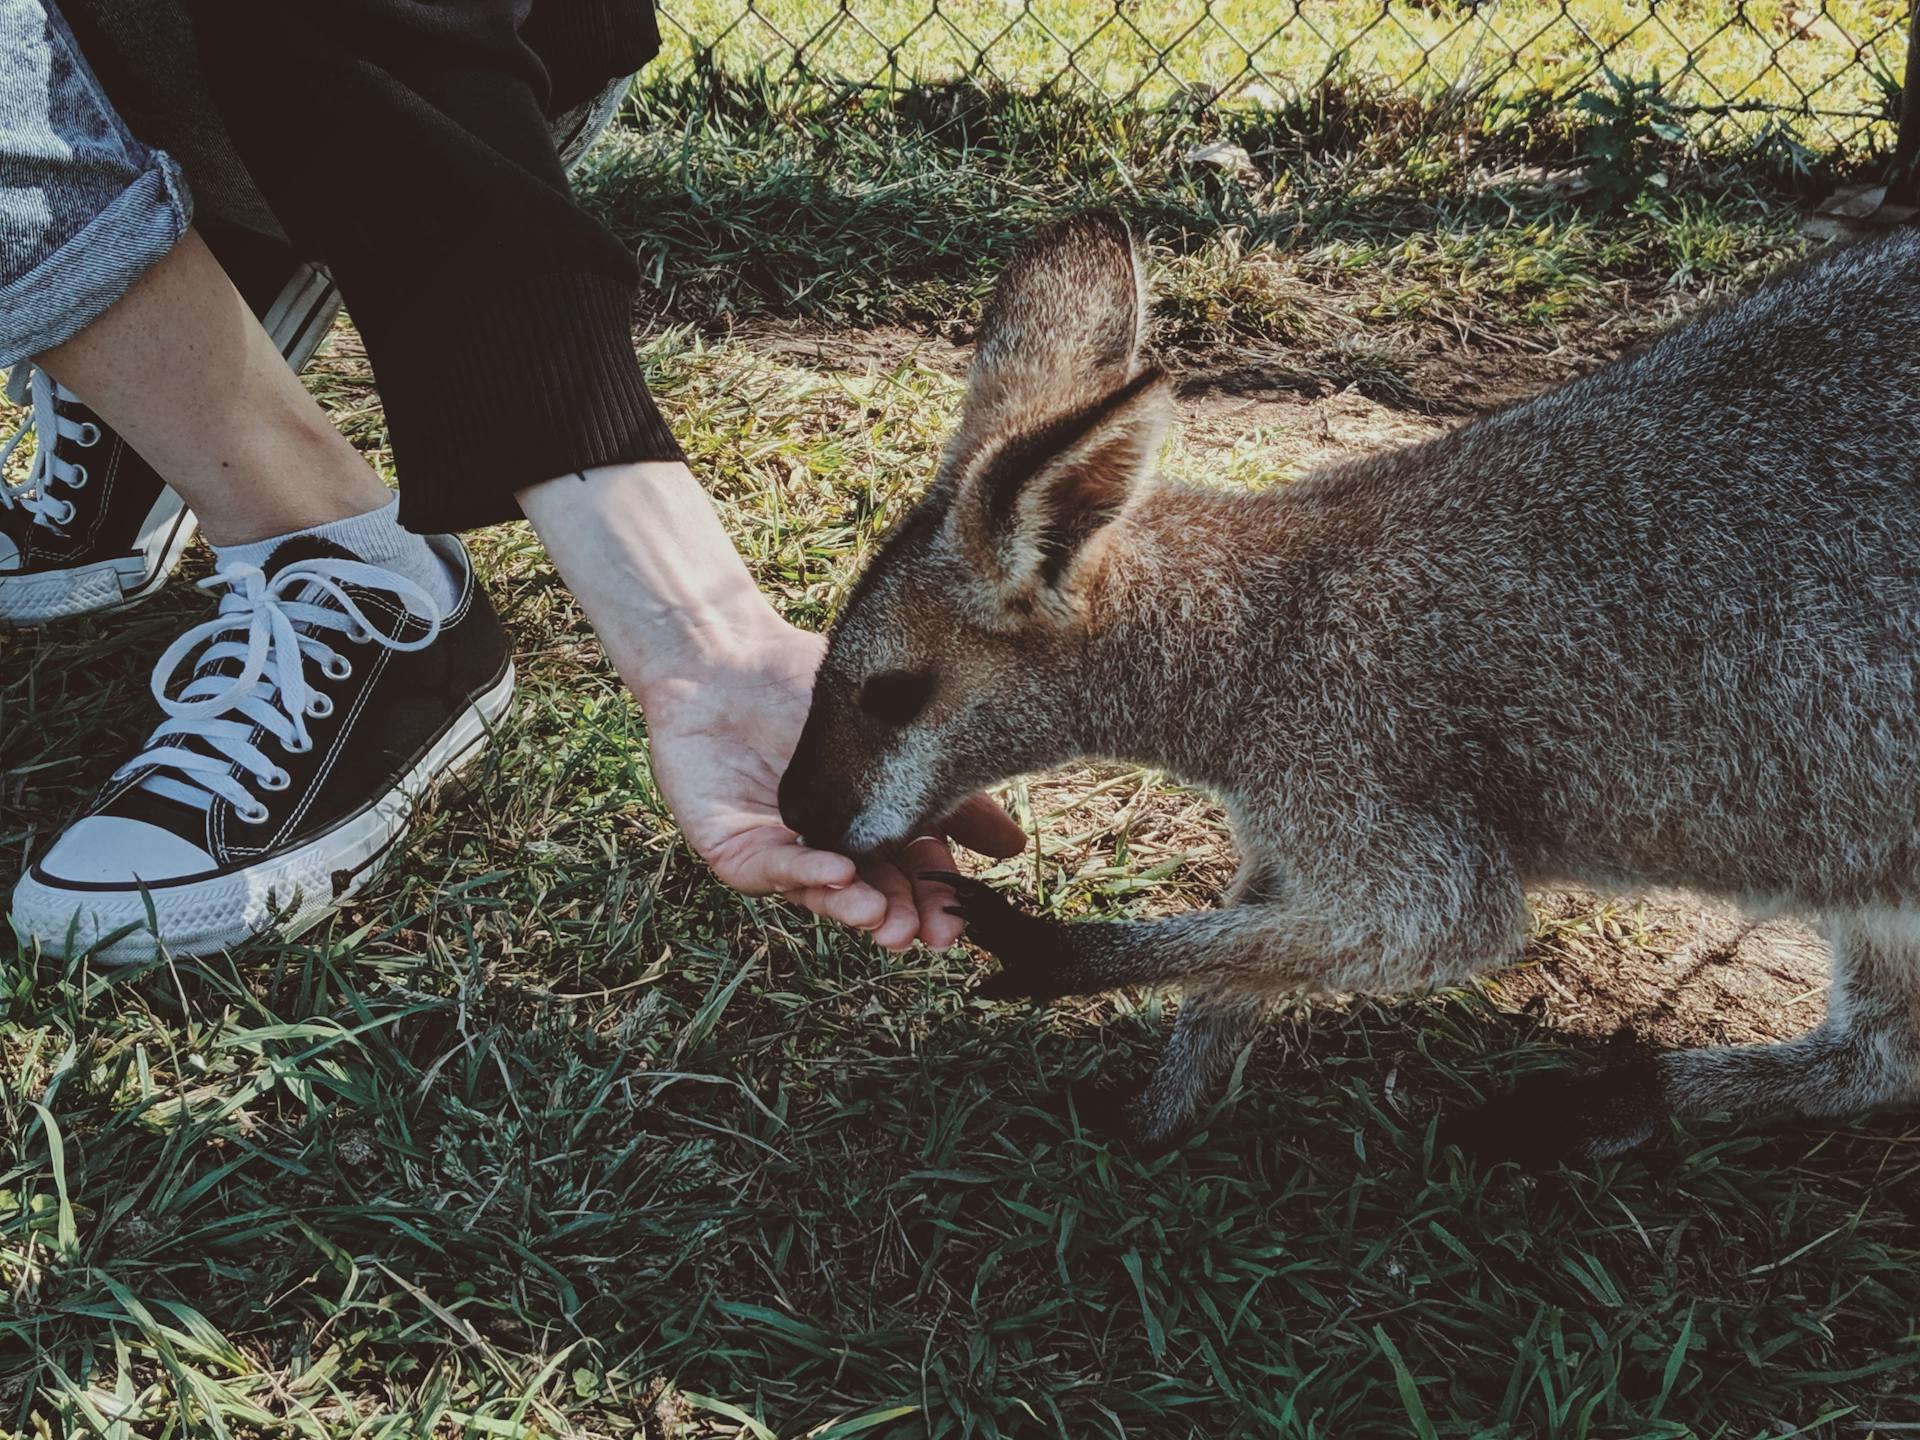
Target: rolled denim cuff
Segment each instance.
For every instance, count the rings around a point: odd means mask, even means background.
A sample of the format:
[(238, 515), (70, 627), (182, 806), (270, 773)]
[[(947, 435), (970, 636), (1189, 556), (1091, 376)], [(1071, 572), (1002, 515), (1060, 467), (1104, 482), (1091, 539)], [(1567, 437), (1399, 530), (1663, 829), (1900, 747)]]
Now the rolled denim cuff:
[(192, 198), (178, 167), (166, 153), (148, 151), (143, 169), (97, 214), (24, 275), (0, 288), (0, 367), (10, 366), (67, 341), (107, 310), (172, 249), (192, 222)]

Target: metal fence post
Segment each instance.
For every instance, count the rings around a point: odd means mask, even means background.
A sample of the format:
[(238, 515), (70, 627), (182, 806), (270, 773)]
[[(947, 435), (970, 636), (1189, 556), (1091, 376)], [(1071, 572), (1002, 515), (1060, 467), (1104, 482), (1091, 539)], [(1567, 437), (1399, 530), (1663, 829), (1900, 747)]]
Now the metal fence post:
[(1907, 204), (1920, 203), (1920, 0), (1914, 0), (1910, 22), (1909, 46), (1902, 93), (1901, 117), (1888, 190), (1888, 201)]

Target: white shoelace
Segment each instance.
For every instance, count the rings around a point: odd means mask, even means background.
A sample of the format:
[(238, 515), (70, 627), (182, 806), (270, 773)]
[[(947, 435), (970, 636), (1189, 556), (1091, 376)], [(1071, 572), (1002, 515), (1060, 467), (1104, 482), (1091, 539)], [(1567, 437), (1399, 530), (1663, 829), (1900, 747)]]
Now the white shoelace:
[(17, 487), (0, 482), (0, 508), (20, 507), (31, 515), (35, 523), (54, 529), (73, 520), (75, 504), (48, 493), (53, 483), (77, 490), (85, 485), (89, 477), (85, 467), (60, 456), (60, 440), (70, 440), (85, 448), (99, 443), (101, 428), (92, 422), (77, 421), (59, 413), (55, 403), (76, 404), (79, 397), (30, 362), (21, 362), (10, 373), (4, 390), (8, 400), (17, 405), (31, 403), (28, 417), (0, 449), (0, 471), (29, 434), (35, 436), (35, 453), (26, 477)]
[[(234, 767), (264, 791), (286, 789), (290, 774), (251, 741), (257, 725), (290, 754), (313, 748), (306, 721), (331, 714), (332, 699), (308, 683), (306, 665), (314, 662), (328, 679), (340, 682), (351, 674), (351, 662), (325, 642), (325, 632), (345, 632), (356, 642), (372, 640), (395, 652), (421, 650), (437, 637), (443, 620), (439, 604), (428, 591), (390, 570), (351, 559), (314, 558), (290, 563), (270, 579), (257, 565), (235, 563), (198, 583), (204, 588), (226, 586), (218, 617), (186, 631), (162, 654), (152, 677), (152, 693), (169, 717), (150, 735), (149, 749), (117, 769), (115, 779), (149, 771), (140, 788), (204, 809), (217, 797), (231, 801), (240, 820), (258, 824), (269, 812)], [(376, 628), (344, 588), (347, 584), (392, 595), (427, 625), (424, 635), (403, 642)], [(177, 668), (201, 645), (191, 679), (176, 698), (167, 693)], [(236, 675), (203, 673), (229, 659), (244, 662)], [(161, 743), (178, 736), (200, 744)]]

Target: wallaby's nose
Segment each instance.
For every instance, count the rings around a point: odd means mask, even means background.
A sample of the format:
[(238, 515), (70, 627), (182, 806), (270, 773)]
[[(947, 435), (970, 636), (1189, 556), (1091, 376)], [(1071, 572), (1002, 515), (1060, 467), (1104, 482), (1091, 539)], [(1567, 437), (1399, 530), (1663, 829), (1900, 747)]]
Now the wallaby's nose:
[(832, 850), (843, 849), (846, 833), (857, 808), (844, 788), (825, 783), (826, 778), (803, 760), (802, 753), (797, 753), (782, 777), (777, 794), (782, 821), (811, 847)]

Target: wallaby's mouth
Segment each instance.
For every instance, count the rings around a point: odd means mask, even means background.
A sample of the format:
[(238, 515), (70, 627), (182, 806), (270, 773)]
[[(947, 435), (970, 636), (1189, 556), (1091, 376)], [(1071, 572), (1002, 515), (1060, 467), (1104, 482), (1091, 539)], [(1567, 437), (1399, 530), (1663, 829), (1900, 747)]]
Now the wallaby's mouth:
[(897, 857), (914, 838), (943, 833), (936, 817), (930, 814), (917, 817), (912, 823), (905, 825), (891, 824), (872, 816), (870, 807), (857, 812), (842, 834), (838, 844), (825, 847), (836, 849), (860, 862)]
[(841, 852), (858, 859), (867, 858), (856, 845), (857, 818), (860, 808), (859, 801), (844, 788), (821, 783), (817, 778), (806, 776), (796, 766), (790, 766), (779, 786), (779, 806), (782, 822), (810, 848)]

